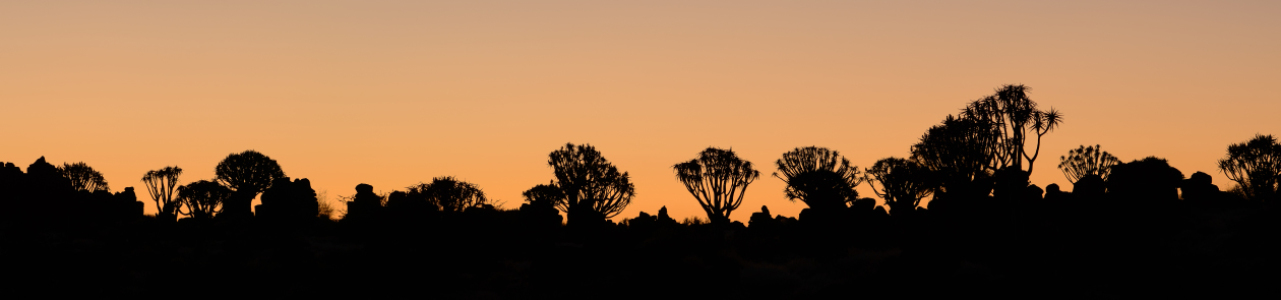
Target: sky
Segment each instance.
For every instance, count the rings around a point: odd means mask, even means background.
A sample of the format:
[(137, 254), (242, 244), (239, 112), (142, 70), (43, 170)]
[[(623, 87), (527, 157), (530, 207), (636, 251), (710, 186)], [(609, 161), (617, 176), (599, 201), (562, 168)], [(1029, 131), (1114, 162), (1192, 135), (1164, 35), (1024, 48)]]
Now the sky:
[[(1125, 161), (1158, 155), (1187, 175), (1206, 171), (1223, 190), (1234, 185), (1216, 169), (1228, 146), (1262, 134), (1281, 135), (1281, 99), (1275, 92), (1281, 73), (1281, 1), (335, 1), (0, 1), (0, 159), (24, 168), (42, 155), (55, 164), (83, 161), (104, 174), (114, 192), (133, 185), (151, 215), (156, 211), (140, 179), (146, 171), (172, 165), (183, 168), (182, 183), (214, 178), (214, 166), (227, 155), (253, 149), (277, 160), (289, 177), (307, 179), (334, 204), (364, 182), (386, 193), (444, 175), (475, 183), (507, 210), (519, 207), (524, 189), (553, 180), (547, 154), (569, 143), (594, 145), (612, 164), (631, 175), (637, 194), (616, 221), (666, 206), (673, 218), (706, 217), (671, 169), (709, 147), (730, 148), (762, 172), (731, 219), (744, 221), (766, 204), (775, 215), (796, 216), (805, 204), (787, 201), (773, 164), (785, 151), (812, 145), (834, 149), (864, 169), (883, 157), (904, 157), (929, 127), (1005, 84), (1025, 84), (1041, 108), (1055, 108), (1065, 115), (1062, 126), (1044, 138), (1032, 178), (1033, 184), (1071, 186), (1057, 168), (1059, 157), (1081, 145), (1097, 145)], [(875, 197), (867, 186), (859, 186), (862, 195)]]

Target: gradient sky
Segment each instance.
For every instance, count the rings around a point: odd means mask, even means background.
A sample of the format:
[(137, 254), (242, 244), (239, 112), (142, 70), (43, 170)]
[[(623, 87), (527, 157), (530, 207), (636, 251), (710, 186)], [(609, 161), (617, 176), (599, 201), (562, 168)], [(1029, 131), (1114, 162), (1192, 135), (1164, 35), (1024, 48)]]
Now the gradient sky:
[(1066, 123), (1046, 137), (1032, 180), (1041, 187), (1054, 182), (1070, 188), (1057, 166), (1059, 156), (1083, 144), (1097, 144), (1125, 161), (1153, 155), (1166, 158), (1186, 175), (1203, 170), (1223, 189), (1233, 186), (1215, 167), (1229, 144), (1246, 141), (1256, 134), (1280, 134), (1281, 1), (458, 1), (307, 1), (0, 1), (0, 159), (25, 167), (42, 155), (53, 163), (84, 161), (103, 173), (115, 192), (134, 185), (151, 214), (156, 211), (139, 179), (148, 170), (174, 165), (184, 168), (183, 182), (214, 178), (214, 166), (227, 155), (253, 148), (279, 161), (288, 176), (307, 178), (334, 203), (363, 182), (384, 193), (447, 174), (477, 184), (506, 208), (519, 207), (523, 190), (553, 178), (547, 154), (568, 142), (592, 144), (634, 180), (637, 196), (619, 219), (667, 206), (673, 217), (705, 216), (670, 169), (708, 146), (731, 148), (763, 172), (732, 219), (744, 221), (764, 204), (777, 214), (795, 216), (805, 205), (786, 201), (781, 180), (771, 177), (774, 160), (795, 147), (816, 145), (838, 150), (861, 168), (887, 156), (904, 157), (926, 129), (1003, 84), (1026, 84), (1034, 101), (1063, 111)]

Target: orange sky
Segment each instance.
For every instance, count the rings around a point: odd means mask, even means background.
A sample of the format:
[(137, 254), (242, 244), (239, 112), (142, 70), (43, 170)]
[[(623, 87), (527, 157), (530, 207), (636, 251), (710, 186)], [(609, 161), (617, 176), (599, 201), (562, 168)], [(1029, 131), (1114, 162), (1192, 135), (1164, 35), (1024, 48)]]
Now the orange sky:
[(507, 208), (519, 207), (521, 191), (553, 178), (546, 155), (567, 142), (592, 144), (633, 179), (638, 193), (622, 218), (666, 205), (676, 219), (703, 214), (670, 169), (708, 146), (729, 147), (759, 166), (763, 174), (732, 219), (744, 221), (763, 204), (778, 214), (795, 216), (805, 205), (786, 201), (772, 162), (794, 147), (816, 145), (838, 150), (863, 168), (888, 155), (902, 157), (928, 127), (1003, 84), (1027, 84), (1035, 101), (1066, 113), (1064, 126), (1047, 136), (1032, 182), (1067, 184), (1057, 167), (1058, 157), (1080, 144), (1097, 144), (1126, 161), (1155, 154), (1188, 174), (1209, 172), (1221, 188), (1232, 186), (1215, 167), (1230, 143), (1244, 142), (1257, 133), (1281, 135), (1277, 89), (1281, 74), (1281, 4), (1275, 1), (1043, 1), (914, 2), (910, 1), (463, 1), (306, 1), (5, 1), (0, 6), (0, 159), (25, 167), (43, 154), (53, 163), (84, 161), (104, 174), (114, 191), (133, 185), (146, 197), (140, 178), (148, 170), (174, 164), (184, 169), (183, 182), (213, 178), (213, 166), (228, 154), (253, 148), (277, 160), (291, 178), (306, 177), (332, 201), (367, 182), (383, 193), (448, 174), (477, 184)]

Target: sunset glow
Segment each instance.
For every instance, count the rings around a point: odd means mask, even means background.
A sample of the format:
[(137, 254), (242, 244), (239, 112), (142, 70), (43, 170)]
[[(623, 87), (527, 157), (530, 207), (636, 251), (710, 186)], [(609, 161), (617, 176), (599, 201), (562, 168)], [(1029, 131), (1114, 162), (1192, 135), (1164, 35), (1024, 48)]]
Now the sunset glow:
[[(104, 174), (114, 192), (133, 185), (148, 214), (157, 213), (140, 180), (147, 171), (173, 165), (183, 168), (182, 183), (213, 179), (215, 165), (229, 154), (253, 149), (277, 160), (288, 177), (305, 178), (334, 205), (362, 182), (384, 193), (446, 175), (476, 184), (508, 210), (521, 206), (523, 191), (553, 179), (547, 154), (568, 143), (591, 144), (622, 171), (630, 172), (637, 196), (616, 221), (666, 206), (673, 218), (707, 217), (673, 172), (672, 165), (692, 159), (709, 146), (731, 149), (762, 172), (731, 219), (744, 222), (764, 204), (774, 213), (794, 217), (806, 205), (786, 200), (773, 163), (786, 151), (812, 145), (834, 149), (864, 169), (882, 157), (909, 157), (909, 148), (931, 126), (1005, 84), (1026, 84), (1034, 101), (1065, 113), (1064, 124), (1044, 138), (1031, 183), (1072, 187), (1057, 168), (1059, 157), (1080, 145), (1099, 145), (1123, 161), (1160, 156), (1187, 175), (1208, 172), (1223, 190), (1234, 185), (1216, 169), (1229, 144), (1245, 142), (1257, 134), (1281, 134), (1281, 100), (1275, 90), (1281, 72), (1281, 2), (1099, 1), (1044, 2), (978, 1), (970, 3), (899, 1), (645, 1), (620, 3), (596, 1), (469, 1), (450, 4), (414, 1), (8, 1), (0, 4), (0, 159), (24, 167), (42, 156), (55, 165), (82, 161)], [(876, 197), (864, 184), (861, 196)]]

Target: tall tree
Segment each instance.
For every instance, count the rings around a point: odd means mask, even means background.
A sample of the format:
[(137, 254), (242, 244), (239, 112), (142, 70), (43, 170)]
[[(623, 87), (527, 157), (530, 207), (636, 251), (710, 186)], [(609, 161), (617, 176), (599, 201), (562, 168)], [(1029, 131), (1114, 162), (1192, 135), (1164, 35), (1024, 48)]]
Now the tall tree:
[[(878, 160), (871, 168), (866, 170), (866, 180), (876, 194), (883, 199), (891, 209), (890, 214), (901, 215), (914, 211), (920, 204), (920, 200), (930, 195), (933, 190), (933, 185), (929, 170), (913, 160), (893, 157)], [(880, 187), (876, 187), (876, 183), (880, 183)]]
[(630, 181), (628, 172), (621, 172), (609, 162), (593, 146), (568, 143), (563, 147), (550, 153), (548, 163), (554, 170), (557, 185), (566, 196), (562, 209), (567, 213), (568, 225), (599, 221), (617, 216), (628, 205), (635, 193), (634, 186)]
[[(179, 207), (176, 211), (184, 215), (197, 219), (208, 219), (213, 217), (220, 210), (222, 202), (229, 198), (233, 192), (226, 187), (216, 182), (205, 180), (200, 180), (178, 188), (179, 201)], [(184, 207), (187, 211), (182, 211)]]
[(1081, 145), (1078, 149), (1070, 150), (1068, 155), (1061, 156), (1061, 162), (1058, 167), (1061, 169), (1065, 176), (1071, 183), (1075, 183), (1085, 176), (1096, 175), (1106, 181), (1111, 172), (1111, 167), (1121, 163), (1116, 157), (1105, 151), (1102, 151), (1100, 145), (1090, 146)]
[(1277, 196), (1279, 182), (1281, 182), (1281, 145), (1273, 135), (1257, 135), (1252, 139), (1244, 143), (1230, 145), (1226, 157), (1219, 161), (1219, 169), (1231, 180), (1235, 181), (1243, 192), (1252, 199), (1263, 201), (1271, 200)]
[[(960, 113), (960, 118), (974, 120), (981, 124), (991, 126), (992, 141), (986, 144), (990, 154), (988, 165), (989, 170), (993, 171), (1011, 167), (1023, 170), (1024, 166), (1023, 161), (1027, 161), (1026, 171), (1030, 174), (1039, 155), (1042, 137), (1059, 126), (1062, 121), (1062, 114), (1055, 109), (1039, 110), (1036, 103), (1029, 98), (1026, 93), (1030, 89), (1023, 85), (1006, 85), (997, 90), (995, 94), (972, 102)], [(1027, 149), (1026, 138), (1034, 135), (1036, 143), (1033, 149)]]
[(730, 213), (741, 205), (748, 185), (759, 177), (760, 172), (754, 169), (749, 161), (742, 160), (731, 150), (720, 149), (710, 147), (700, 153), (698, 158), (674, 165), (677, 179), (681, 181), (702, 207), (707, 214), (710, 221), (716, 224), (725, 224), (729, 222)]
[(450, 212), (460, 212), (468, 208), (482, 207), (489, 204), (489, 200), (485, 196), (482, 190), (476, 184), (458, 180), (452, 176), (436, 177), (431, 183), (422, 183), (408, 188), (407, 196), (412, 198), (419, 197), (439, 210)]
[(275, 179), (285, 177), (284, 173), (276, 161), (254, 150), (248, 150), (243, 152), (230, 154), (215, 167), (216, 181), (233, 190), (234, 194), (223, 203), (223, 213), (229, 216), (241, 217), (246, 216), (252, 216), (252, 200), (260, 193), (270, 186)]
[(823, 210), (845, 208), (858, 199), (856, 187), (864, 180), (857, 166), (851, 166), (849, 160), (840, 155), (839, 152), (820, 147), (810, 146), (811, 147), (797, 148), (783, 154), (782, 158), (776, 161), (778, 171), (772, 175), (782, 180), (787, 184), (785, 191), (787, 197), (793, 201), (800, 200), (811, 208)]
[(176, 217), (175, 211), (179, 203), (175, 201), (175, 191), (179, 188), (178, 181), (183, 169), (175, 166), (167, 166), (158, 170), (150, 170), (143, 176), (142, 180), (147, 187), (149, 193), (156, 205), (158, 218), (164, 218), (168, 220), (174, 220)]
[(73, 188), (78, 191), (96, 192), (97, 191), (109, 191), (109, 186), (102, 174), (83, 162), (78, 162), (69, 164), (64, 163), (62, 167), (58, 168), (59, 173), (65, 178), (69, 180)]

